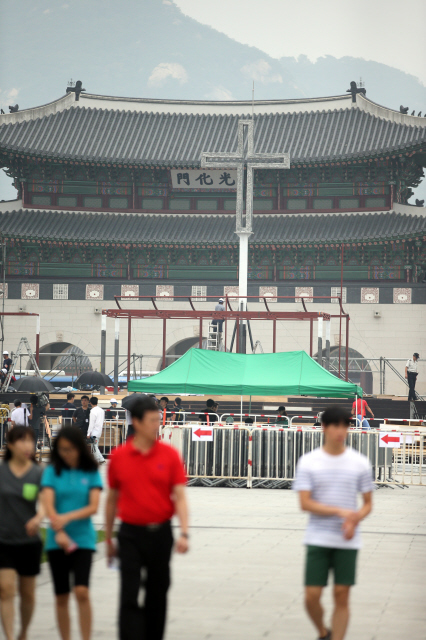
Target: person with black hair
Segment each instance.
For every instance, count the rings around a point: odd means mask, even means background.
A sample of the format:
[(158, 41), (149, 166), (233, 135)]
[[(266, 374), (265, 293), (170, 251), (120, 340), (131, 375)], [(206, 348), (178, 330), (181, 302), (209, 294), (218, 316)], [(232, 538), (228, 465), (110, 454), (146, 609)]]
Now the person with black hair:
[(162, 416), (162, 423), (165, 424), (165, 422), (171, 418), (171, 414), (168, 410), (168, 406), (169, 400), (167, 397), (163, 396), (164, 397), (161, 397), (159, 402), (159, 406)]
[[(298, 464), (293, 488), (299, 493), (301, 509), (310, 514), (304, 542), (307, 547), (305, 571), (305, 603), (308, 614), (319, 633), (319, 637), (325, 640), (344, 640), (349, 619), (349, 594), (351, 586), (355, 584), (355, 576), (357, 552), (362, 545), (358, 525), (371, 511), (374, 486), (371, 466), (367, 457), (346, 446), (346, 442), (351, 416), (347, 410), (338, 406), (330, 406), (321, 415), (324, 437), (324, 445), (301, 457)], [(324, 626), (323, 611), (320, 601), (323, 588), (327, 585), (329, 569), (334, 571), (334, 609), (331, 631)], [(358, 510), (357, 503), (358, 493), (362, 493), (363, 505)]]
[(62, 427), (53, 445), (50, 464), (45, 470), (42, 479), (42, 500), (50, 525), (47, 532), (46, 547), (56, 598), (56, 609), (59, 632), (62, 640), (70, 640), (69, 598), (71, 573), (74, 593), (79, 611), (80, 630), (83, 640), (90, 640), (92, 618), (89, 594), (89, 582), (93, 553), (96, 549), (96, 535), (91, 519), (98, 509), (102, 484), (97, 464), (87, 445), (81, 430), (74, 427)]
[(29, 427), (28, 417), (29, 419), (29, 413), (28, 409), (26, 405), (22, 406), (20, 399), (15, 399), (14, 404), (15, 409), (11, 412), (11, 423), (12, 427), (17, 426), (22, 426)]
[(11, 369), (13, 362), (9, 355), (9, 353), (6, 349), (4, 352), (3, 350), (3, 360), (2, 369), (5, 369), (7, 373), (9, 373)]
[(86, 439), (89, 425), (91, 408), (89, 402), (89, 398), (86, 394), (81, 397), (81, 406), (76, 409), (73, 415), (73, 424), (81, 430)]
[(72, 391), (67, 394), (67, 401), (62, 408), (63, 410), (61, 414), (62, 422), (62, 426), (72, 426), (73, 422), (73, 418), (76, 408), (74, 403), (75, 399), (75, 395)]
[(43, 434), (43, 428), (41, 422), (45, 416), (45, 412), (49, 407), (49, 405), (42, 407), (36, 394), (32, 394), (30, 398), (29, 424), (33, 431), (34, 432), (35, 448), (37, 448), (38, 438), (39, 440), (40, 430)]
[(4, 463), (0, 465), (0, 606), (1, 618), (6, 640), (14, 640), (14, 609), (17, 580), (19, 585), (21, 630), (18, 637), (25, 640), (34, 609), (35, 597), (36, 576), (40, 571), (42, 544), (39, 534), (39, 529), (43, 514), (42, 508), (36, 509), (42, 474), (42, 470), (34, 461), (34, 435), (32, 430), (24, 426), (15, 426), (7, 433), (6, 449)]
[(277, 416), (275, 424), (284, 427), (288, 427), (289, 423), (287, 415), (285, 406), (282, 405), (278, 407), (278, 409)]
[(175, 398), (173, 407), (171, 411), (171, 421), (176, 424), (180, 425), (184, 424), (183, 417), (184, 419), (184, 413), (182, 407), (182, 401), (180, 397), (176, 397), (178, 398)]
[(412, 357), (413, 358), (408, 359), (405, 368), (405, 377), (407, 381), (409, 388), (408, 401), (416, 401), (416, 396), (415, 387), (417, 379), (418, 373), (418, 361), (420, 358), (419, 353), (415, 352)]
[(160, 398), (159, 404), (160, 408), (163, 411), (165, 409), (167, 410), (169, 399), (166, 397), (164, 396)]
[(203, 412), (199, 414), (199, 419), (202, 424), (211, 424), (219, 420), (215, 414), (215, 408), (218, 406), (213, 399), (209, 398), (206, 402), (206, 406)]
[(110, 403), (110, 408), (109, 406), (106, 410), (105, 415), (106, 420), (117, 420), (118, 418), (118, 410), (117, 406), (118, 404), (116, 399), (115, 398), (111, 398)]
[[(116, 449), (111, 456), (108, 472), (109, 490), (106, 507), (106, 544), (109, 563), (118, 554), (120, 561), (121, 585), (119, 621), (119, 640), (162, 640), (164, 632), (167, 603), (167, 593), (170, 583), (170, 558), (173, 545), (171, 519), (176, 512), (180, 524), (181, 532), (176, 543), (176, 552), (185, 553), (188, 549), (188, 510), (185, 492), (186, 474), (181, 460), (176, 450), (158, 439), (160, 424), (160, 414), (157, 403), (149, 397), (135, 399), (130, 408), (135, 436)], [(121, 520), (117, 549), (112, 539), (114, 521), (117, 514)], [(140, 604), (139, 594), (142, 585), (145, 592), (144, 603)], [(141, 573), (145, 576), (141, 585)]]

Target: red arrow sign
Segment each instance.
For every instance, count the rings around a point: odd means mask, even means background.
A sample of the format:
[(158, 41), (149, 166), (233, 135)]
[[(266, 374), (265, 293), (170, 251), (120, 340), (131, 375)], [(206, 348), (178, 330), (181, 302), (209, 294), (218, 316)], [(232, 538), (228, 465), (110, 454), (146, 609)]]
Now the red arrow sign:
[(400, 437), (391, 437), (387, 434), (380, 439), (387, 444), (391, 442), (394, 442), (399, 443), (400, 441)]
[(210, 430), (202, 430), (200, 428), (193, 432), (197, 437), (207, 436), (211, 436), (212, 435), (212, 431)]

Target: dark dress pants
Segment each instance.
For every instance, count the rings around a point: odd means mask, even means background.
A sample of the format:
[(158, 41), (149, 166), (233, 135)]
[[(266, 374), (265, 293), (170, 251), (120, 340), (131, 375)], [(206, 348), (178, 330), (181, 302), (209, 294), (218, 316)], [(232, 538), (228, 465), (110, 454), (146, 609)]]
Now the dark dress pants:
[(409, 391), (408, 398), (409, 401), (414, 400), (412, 401), (416, 400), (415, 390), (415, 386), (417, 377), (417, 373), (415, 372), (407, 372), (407, 379), (409, 387)]
[[(170, 569), (169, 565), (173, 543), (173, 538), (170, 522), (166, 522), (157, 528), (143, 527), (122, 523), (118, 536), (121, 579), (120, 607), (119, 616), (119, 640), (162, 640), (165, 626), (167, 603), (167, 592), (170, 585)], [(141, 588), (145, 591), (142, 603), (140, 603), (140, 592)]]

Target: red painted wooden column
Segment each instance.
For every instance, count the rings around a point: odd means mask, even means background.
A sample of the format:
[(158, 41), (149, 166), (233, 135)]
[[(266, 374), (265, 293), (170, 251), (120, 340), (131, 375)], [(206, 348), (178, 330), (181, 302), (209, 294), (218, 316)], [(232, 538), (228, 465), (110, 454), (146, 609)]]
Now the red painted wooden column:
[(163, 370), (166, 366), (166, 318), (163, 318), (163, 344), (162, 363)]

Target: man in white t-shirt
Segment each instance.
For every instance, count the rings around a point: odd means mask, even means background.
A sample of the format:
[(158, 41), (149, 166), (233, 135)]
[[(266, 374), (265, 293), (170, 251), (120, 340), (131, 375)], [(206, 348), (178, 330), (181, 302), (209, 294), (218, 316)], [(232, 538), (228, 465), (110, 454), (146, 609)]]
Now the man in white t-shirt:
[[(367, 458), (345, 444), (351, 416), (345, 409), (334, 405), (324, 411), (321, 417), (324, 434), (324, 446), (305, 455), (299, 460), (293, 489), (298, 491), (302, 510), (311, 513), (303, 542), (307, 547), (305, 577), (305, 603), (308, 614), (318, 630), (320, 639), (329, 640), (343, 640), (349, 620), (349, 597), (350, 587), (355, 584), (355, 576), (357, 551), (362, 547), (358, 525), (371, 511), (374, 486), (371, 466)], [(330, 568), (334, 574), (334, 609), (331, 631), (324, 626), (323, 611), (320, 601), (323, 588), (327, 585)], [(358, 493), (362, 493), (363, 505), (358, 509)]]
[(11, 412), (11, 423), (12, 427), (17, 426), (23, 426), (28, 427), (29, 423), (28, 421), (29, 411), (26, 405), (22, 405), (20, 400), (16, 399), (14, 402), (15, 409)]

